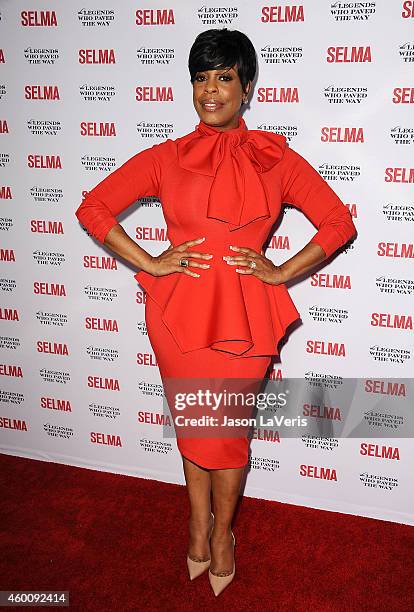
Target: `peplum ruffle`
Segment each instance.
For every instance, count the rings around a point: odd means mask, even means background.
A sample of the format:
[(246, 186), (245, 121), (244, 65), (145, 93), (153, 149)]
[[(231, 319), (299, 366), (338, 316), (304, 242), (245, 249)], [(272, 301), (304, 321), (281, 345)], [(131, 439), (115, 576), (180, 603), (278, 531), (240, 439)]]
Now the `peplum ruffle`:
[(207, 347), (232, 354), (236, 357), (248, 357), (279, 354), (277, 345), (286, 332), (287, 327), (300, 316), (284, 284), (272, 285), (265, 283), (253, 275), (241, 275), (224, 265), (209, 269), (198, 280), (182, 272), (156, 277), (142, 270), (133, 276), (146, 291), (147, 295), (157, 303), (162, 310), (162, 319), (183, 353)]

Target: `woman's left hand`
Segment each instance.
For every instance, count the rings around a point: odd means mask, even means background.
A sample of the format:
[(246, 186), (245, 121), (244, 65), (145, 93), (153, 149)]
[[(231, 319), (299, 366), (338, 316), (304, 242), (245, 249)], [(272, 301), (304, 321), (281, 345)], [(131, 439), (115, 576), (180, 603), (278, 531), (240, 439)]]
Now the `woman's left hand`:
[[(260, 254), (249, 247), (238, 247), (234, 246), (230, 249), (238, 251), (241, 255), (227, 256), (224, 257), (228, 265), (233, 265), (237, 266), (235, 271), (241, 274), (252, 274), (267, 283), (277, 285), (285, 282), (284, 276), (280, 266), (276, 266), (271, 260), (264, 256), (262, 249)], [(252, 260), (256, 263), (256, 267), (253, 268), (249, 265)]]

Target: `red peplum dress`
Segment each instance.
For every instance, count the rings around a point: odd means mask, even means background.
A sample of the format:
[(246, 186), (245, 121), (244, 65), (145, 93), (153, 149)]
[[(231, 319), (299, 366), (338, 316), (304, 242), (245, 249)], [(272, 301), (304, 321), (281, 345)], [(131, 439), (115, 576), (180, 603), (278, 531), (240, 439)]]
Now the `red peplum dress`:
[[(222, 255), (238, 255), (228, 245), (250, 247), (259, 253), (280, 213), (282, 203), (289, 203), (300, 209), (318, 229), (311, 241), (320, 245), (328, 257), (357, 233), (349, 211), (328, 184), (311, 165), (288, 145), (284, 136), (270, 132), (248, 129), (241, 115), (237, 128), (221, 131), (200, 121), (192, 132), (174, 140), (168, 139), (136, 154), (87, 193), (75, 214), (80, 222), (101, 244), (111, 227), (118, 223), (116, 215), (144, 196), (157, 196), (161, 201), (169, 240), (173, 246), (204, 236), (206, 240), (189, 249), (214, 254), (210, 260), (196, 260), (211, 264), (209, 269), (191, 268), (201, 276), (196, 278), (182, 272), (156, 277), (142, 270), (134, 275), (147, 294), (145, 316), (148, 334), (164, 385), (168, 379), (210, 378), (259, 379), (265, 377), (272, 355), (278, 354), (278, 343), (285, 334), (287, 327), (300, 316), (284, 283), (276, 286), (262, 281), (255, 276), (238, 273), (222, 259)], [(248, 464), (249, 440), (247, 436), (180, 437), (177, 433), (177, 446), (183, 456), (203, 467), (210, 469), (238, 468)]]

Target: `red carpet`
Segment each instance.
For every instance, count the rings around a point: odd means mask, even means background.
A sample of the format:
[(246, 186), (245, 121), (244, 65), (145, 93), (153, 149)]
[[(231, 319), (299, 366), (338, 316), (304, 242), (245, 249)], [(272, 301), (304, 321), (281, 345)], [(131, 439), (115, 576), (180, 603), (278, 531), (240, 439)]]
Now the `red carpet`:
[(216, 599), (211, 590), (206, 573), (191, 583), (187, 576), (186, 562), (188, 505), (185, 487), (0, 454), (1, 477), (1, 590), (70, 590), (70, 610), (93, 611), (217, 610), (282, 611), (412, 611), (414, 607), (414, 529), (410, 526), (243, 497), (233, 525), (236, 538), (236, 575), (232, 584)]

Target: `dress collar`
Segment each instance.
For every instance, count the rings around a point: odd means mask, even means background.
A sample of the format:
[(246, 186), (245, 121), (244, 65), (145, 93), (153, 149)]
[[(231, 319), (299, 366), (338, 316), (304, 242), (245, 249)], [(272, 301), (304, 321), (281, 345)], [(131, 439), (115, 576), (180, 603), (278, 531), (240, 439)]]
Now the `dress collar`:
[(206, 136), (211, 135), (217, 134), (230, 135), (238, 134), (244, 131), (248, 131), (246, 124), (242, 116), (240, 114), (238, 117), (238, 123), (237, 127), (232, 128), (225, 130), (221, 130), (218, 128), (207, 124), (201, 120), (194, 128), (201, 134)]

